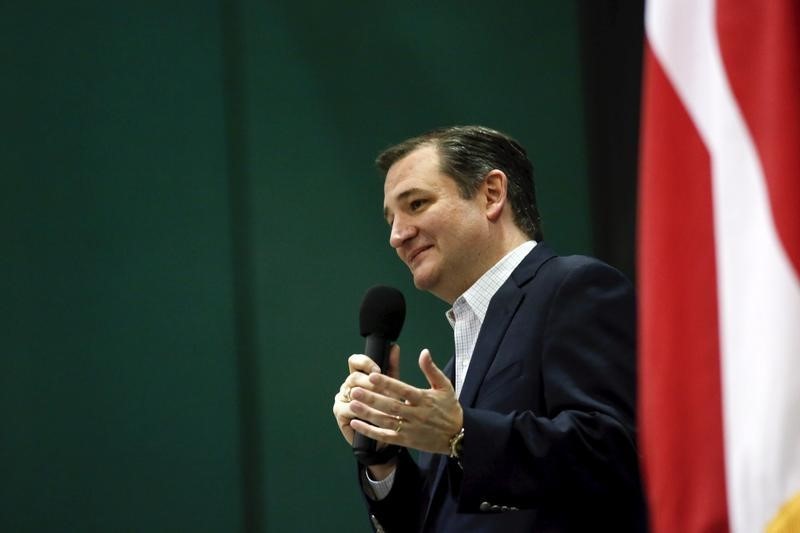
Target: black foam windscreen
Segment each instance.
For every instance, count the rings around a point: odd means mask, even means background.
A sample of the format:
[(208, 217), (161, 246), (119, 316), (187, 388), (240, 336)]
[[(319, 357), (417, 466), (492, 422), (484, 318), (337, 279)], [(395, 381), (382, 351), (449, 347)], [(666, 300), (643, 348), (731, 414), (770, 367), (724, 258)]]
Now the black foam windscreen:
[(395, 341), (398, 337), (403, 326), (406, 312), (405, 300), (402, 293), (397, 289), (386, 286), (374, 286), (366, 292), (361, 304), (359, 317), (360, 321), (360, 334), (365, 337), (373, 334), (377, 334), (391, 341)]

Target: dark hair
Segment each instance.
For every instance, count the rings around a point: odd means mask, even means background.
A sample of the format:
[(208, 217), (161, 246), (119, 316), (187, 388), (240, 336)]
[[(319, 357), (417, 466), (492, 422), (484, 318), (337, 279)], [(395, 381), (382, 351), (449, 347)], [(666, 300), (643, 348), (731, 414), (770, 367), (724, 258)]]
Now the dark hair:
[(434, 130), (406, 140), (383, 151), (376, 159), (376, 165), (385, 174), (393, 164), (421, 146), (430, 145), (436, 148), (440, 158), (440, 170), (456, 182), (463, 198), (472, 198), (489, 172), (495, 169), (503, 171), (508, 178), (508, 195), (515, 224), (528, 236), (538, 241), (543, 240), (541, 221), (536, 201), (533, 167), (524, 148), (512, 138), (498, 131), (480, 126), (454, 126)]

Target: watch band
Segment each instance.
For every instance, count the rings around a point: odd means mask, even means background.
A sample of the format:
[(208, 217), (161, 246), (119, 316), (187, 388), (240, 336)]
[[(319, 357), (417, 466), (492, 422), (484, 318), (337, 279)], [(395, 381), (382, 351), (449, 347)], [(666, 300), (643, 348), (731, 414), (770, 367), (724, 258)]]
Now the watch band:
[(458, 460), (460, 462), (462, 448), (462, 444), (464, 436), (464, 428), (462, 427), (459, 432), (452, 437), (449, 442), (450, 454), (450, 458)]

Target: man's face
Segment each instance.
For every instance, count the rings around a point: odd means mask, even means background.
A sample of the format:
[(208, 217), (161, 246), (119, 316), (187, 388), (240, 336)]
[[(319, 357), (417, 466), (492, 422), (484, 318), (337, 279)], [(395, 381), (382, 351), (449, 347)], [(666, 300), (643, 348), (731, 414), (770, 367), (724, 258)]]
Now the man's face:
[(384, 215), (391, 228), (390, 243), (401, 259), (411, 270), (416, 288), (430, 292), (451, 303), (476, 281), (484, 270), (481, 259), (489, 233), (489, 222), (485, 215), (485, 205), (482, 205), (480, 191), (471, 199), (462, 199), (456, 181), (439, 171), (439, 154), (434, 146), (422, 146), (396, 162), (388, 171), (384, 187)]

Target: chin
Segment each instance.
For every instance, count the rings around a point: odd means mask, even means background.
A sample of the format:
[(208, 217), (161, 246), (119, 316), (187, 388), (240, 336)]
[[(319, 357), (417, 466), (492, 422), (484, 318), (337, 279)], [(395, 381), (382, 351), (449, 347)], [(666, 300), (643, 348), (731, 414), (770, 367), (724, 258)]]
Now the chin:
[(416, 288), (420, 290), (428, 291), (432, 292), (436, 284), (435, 281), (435, 277), (429, 273), (427, 274), (420, 272), (414, 272), (413, 275), (413, 281)]

